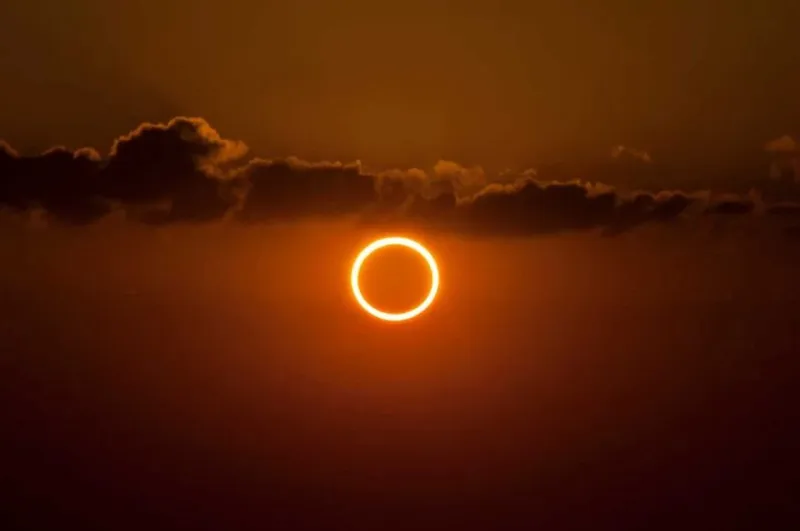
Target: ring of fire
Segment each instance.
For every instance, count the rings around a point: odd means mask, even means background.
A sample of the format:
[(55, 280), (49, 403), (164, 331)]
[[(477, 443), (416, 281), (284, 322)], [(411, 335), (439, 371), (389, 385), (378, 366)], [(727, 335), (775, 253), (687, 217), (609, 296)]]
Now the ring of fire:
[[(361, 307), (367, 312), (377, 318), (387, 321), (399, 322), (414, 318), (426, 310), (433, 303), (439, 288), (439, 272), (437, 264), (433, 256), (423, 245), (412, 239), (403, 237), (386, 237), (372, 242), (362, 250), (354, 261), (351, 272), (351, 285), (354, 296)], [(428, 265), (431, 273), (431, 287), (426, 297), (416, 308), (400, 313), (392, 313), (381, 311), (370, 304), (362, 294), (359, 283), (359, 278), (362, 266), (366, 259), (374, 252), (387, 246), (400, 246), (408, 248), (416, 252), (424, 258)]]

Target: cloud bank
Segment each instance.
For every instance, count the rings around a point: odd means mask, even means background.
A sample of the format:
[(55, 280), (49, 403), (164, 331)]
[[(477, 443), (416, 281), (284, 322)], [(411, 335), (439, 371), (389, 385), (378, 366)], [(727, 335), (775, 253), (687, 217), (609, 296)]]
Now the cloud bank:
[[(106, 156), (91, 148), (72, 150), (58, 146), (36, 156), (24, 156), (0, 140), (0, 207), (19, 212), (44, 211), (49, 221), (72, 225), (88, 224), (121, 210), (128, 219), (151, 224), (227, 220), (251, 223), (350, 215), (364, 223), (420, 227), (477, 234), (535, 234), (561, 231), (598, 229), (611, 236), (645, 224), (673, 222), (700, 214), (717, 217), (768, 215), (786, 220), (800, 218), (800, 209), (790, 188), (783, 198), (766, 202), (758, 189), (744, 195), (679, 190), (621, 191), (599, 181), (613, 166), (606, 166), (580, 180), (547, 180), (535, 169), (489, 175), (480, 167), (466, 168), (453, 161), (440, 161), (429, 172), (418, 168), (367, 171), (360, 162), (311, 162), (292, 157), (280, 160), (247, 158), (248, 148), (243, 142), (223, 138), (203, 118), (177, 117), (167, 123), (146, 123), (115, 140)], [(798, 145), (787, 135), (765, 144), (765, 152), (794, 161)], [(647, 152), (617, 145), (610, 153), (611, 160), (624, 158), (649, 167), (653, 161)], [(784, 188), (796, 183), (783, 181)]]

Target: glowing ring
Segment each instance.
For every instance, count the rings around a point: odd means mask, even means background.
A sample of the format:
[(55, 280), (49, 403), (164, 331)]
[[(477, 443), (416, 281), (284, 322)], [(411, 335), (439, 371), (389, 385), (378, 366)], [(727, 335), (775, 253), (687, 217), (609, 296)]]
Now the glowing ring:
[[(362, 308), (373, 316), (383, 320), (396, 322), (408, 320), (419, 315), (431, 305), (435, 298), (439, 288), (439, 270), (433, 255), (421, 244), (411, 239), (403, 237), (388, 237), (374, 241), (362, 250), (353, 263), (351, 274), (351, 285), (354, 296)], [(359, 284), (360, 271), (365, 260), (375, 251), (388, 246), (402, 246), (415, 251), (425, 259), (431, 272), (431, 288), (425, 300), (416, 307), (408, 311), (400, 313), (390, 313), (382, 311), (374, 307), (366, 300), (361, 292)]]

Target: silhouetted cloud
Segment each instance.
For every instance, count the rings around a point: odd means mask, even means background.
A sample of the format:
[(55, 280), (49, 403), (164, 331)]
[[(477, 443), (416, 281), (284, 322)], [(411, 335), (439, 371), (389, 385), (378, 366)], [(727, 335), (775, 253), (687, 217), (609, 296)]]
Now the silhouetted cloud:
[[(85, 148), (73, 152), (60, 146), (34, 157), (21, 156), (5, 146), (0, 155), (0, 203), (20, 210), (40, 206), (56, 219), (68, 223), (89, 222), (109, 212), (112, 202), (128, 205), (144, 206), (167, 202), (169, 206), (162, 220), (204, 220), (220, 217), (231, 207), (232, 199), (223, 192), (226, 182), (225, 164), (240, 158), (246, 151), (244, 144), (223, 139), (203, 120), (198, 118), (176, 118), (166, 124), (144, 124), (114, 142), (107, 158), (103, 159), (95, 150)], [(144, 219), (157, 219), (150, 215)]]
[(621, 194), (608, 186), (579, 182), (557, 183), (543, 183), (524, 176), (511, 184), (490, 184), (474, 195), (466, 198), (459, 198), (453, 193), (443, 193), (432, 199), (414, 198), (394, 217), (394, 222), (442, 230), (480, 234), (524, 235), (573, 230), (604, 229), (606, 234), (613, 235), (650, 222), (666, 222), (678, 217), (695, 199), (679, 192)]
[(235, 173), (236, 178), (246, 182), (248, 187), (246, 199), (241, 211), (242, 218), (249, 221), (258, 221), (320, 215), (325, 216), (356, 213), (378, 199), (375, 180), (373, 176), (362, 173), (360, 164), (323, 163), (309, 163), (296, 158), (290, 158), (285, 160), (270, 160), (254, 159)]
[(442, 161), (437, 162), (434, 166), (433, 171), (434, 180), (441, 182), (449, 182), (454, 192), (458, 195), (462, 196), (475, 194), (491, 183), (484, 170), (479, 166), (468, 168), (452, 161)]
[[(377, 223), (479, 234), (530, 234), (597, 229), (610, 236), (649, 223), (664, 223), (702, 213), (710, 216), (767, 214), (772, 218), (791, 216), (796, 207), (790, 195), (781, 203), (766, 204), (751, 194), (716, 194), (679, 191), (623, 191), (598, 181), (559, 179), (559, 166), (489, 174), (480, 166), (466, 167), (452, 161), (438, 161), (429, 172), (418, 168), (366, 171), (360, 163), (310, 162), (292, 157), (280, 160), (246, 159), (247, 145), (223, 137), (201, 118), (179, 117), (162, 124), (147, 123), (116, 139), (106, 157), (91, 148), (72, 150), (59, 146), (36, 156), (23, 156), (0, 140), (0, 206), (17, 210), (43, 209), (51, 219), (70, 224), (90, 223), (116, 209), (123, 209), (129, 218), (149, 223), (216, 220), (227, 216), (252, 223), (320, 216), (358, 215), (363, 223)], [(590, 175), (650, 176), (655, 169), (648, 152), (620, 145), (614, 148), (607, 163)], [(794, 157), (798, 145), (787, 135), (764, 145), (776, 157)], [(633, 182), (650, 183), (646, 178), (629, 179)]]
[(755, 203), (747, 198), (738, 198), (734, 199), (728, 199), (712, 202), (707, 208), (705, 212), (708, 214), (733, 215), (742, 215), (752, 213), (755, 207)]
[(774, 153), (795, 153), (798, 149), (798, 143), (791, 135), (785, 135), (769, 141), (765, 145), (765, 150)]
[(13, 157), (17, 157), (20, 155), (5, 141), (0, 138), (0, 161), (6, 160), (8, 158)]
[(772, 160), (769, 174), (772, 179), (780, 181), (786, 186), (791, 187), (800, 182), (800, 143), (792, 136), (788, 135), (784, 135), (766, 143), (764, 149), (772, 155)]
[(86, 149), (71, 151), (62, 147), (53, 148), (38, 156), (30, 157), (21, 156), (5, 145), (0, 151), (0, 203), (15, 209), (22, 210), (42, 206), (50, 215), (67, 222), (75, 224), (89, 223), (110, 211), (110, 204), (101, 195), (101, 169), (98, 155), (94, 150)]
[(220, 217), (232, 207), (234, 197), (225, 193), (226, 175), (222, 168), (228, 163), (238, 160), (248, 151), (243, 143), (224, 139), (203, 120), (196, 118), (175, 118), (167, 124), (144, 124), (129, 134), (117, 139), (112, 146), (108, 161), (103, 173), (103, 195), (120, 201), (125, 204), (145, 204), (166, 201), (171, 202), (169, 219), (190, 220), (206, 220)]
[(559, 230), (584, 229), (608, 225), (613, 223), (617, 197), (612, 193), (604, 191), (598, 194), (592, 194), (590, 189), (579, 183), (557, 183), (543, 185), (529, 179), (523, 179), (511, 186), (489, 186), (462, 205), (461, 222), (471, 230), (480, 231), (485, 230), (516, 233), (527, 233), (550, 232)]
[(612, 158), (619, 159), (623, 159), (628, 158), (640, 161), (646, 163), (653, 163), (650, 154), (646, 151), (622, 145), (617, 145), (612, 148), (611, 154)]
[(691, 204), (699, 200), (682, 192), (663, 191), (658, 193), (638, 192), (624, 199), (619, 203), (615, 217), (612, 223), (607, 226), (604, 232), (608, 235), (618, 234), (647, 223), (665, 223), (675, 219), (686, 211)]

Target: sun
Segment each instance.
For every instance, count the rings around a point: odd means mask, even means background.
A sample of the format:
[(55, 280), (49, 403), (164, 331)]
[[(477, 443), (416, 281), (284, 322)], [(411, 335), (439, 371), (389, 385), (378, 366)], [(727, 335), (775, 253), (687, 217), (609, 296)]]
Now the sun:
[[(351, 272), (351, 285), (354, 296), (361, 307), (367, 312), (377, 318), (387, 321), (397, 322), (409, 320), (419, 315), (430, 307), (436, 297), (439, 287), (439, 270), (436, 261), (431, 253), (422, 245), (418, 242), (409, 238), (396, 236), (382, 238), (374, 241), (365, 247), (356, 258), (353, 264)], [(431, 285), (430, 290), (426, 297), (419, 305), (412, 309), (401, 313), (392, 313), (381, 311), (370, 304), (362, 294), (359, 283), (359, 279), (362, 266), (366, 259), (377, 250), (390, 246), (399, 246), (408, 248), (416, 252), (426, 260), (431, 273)]]

